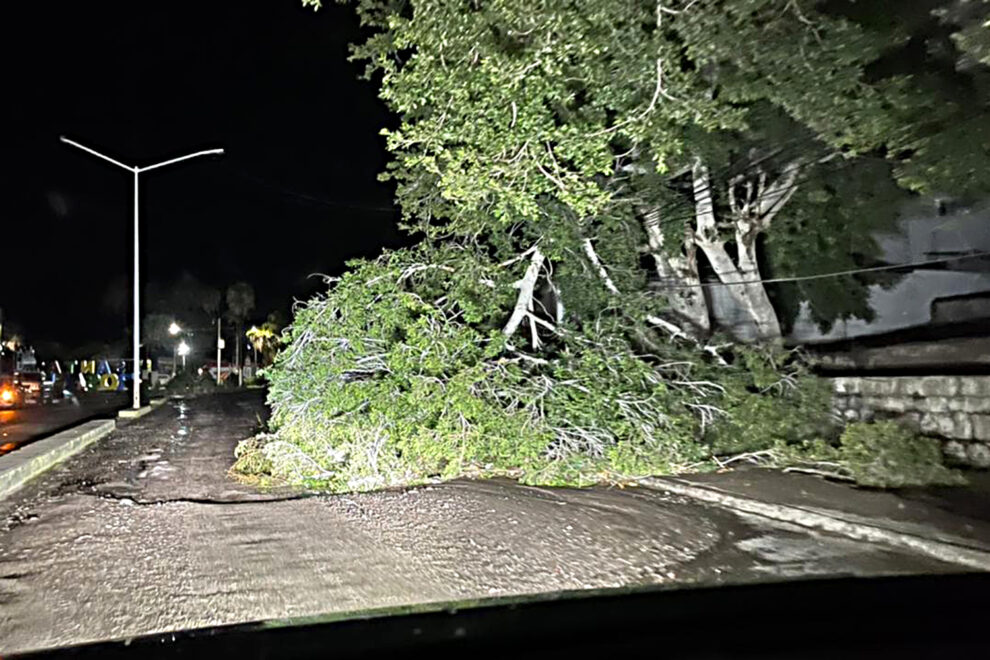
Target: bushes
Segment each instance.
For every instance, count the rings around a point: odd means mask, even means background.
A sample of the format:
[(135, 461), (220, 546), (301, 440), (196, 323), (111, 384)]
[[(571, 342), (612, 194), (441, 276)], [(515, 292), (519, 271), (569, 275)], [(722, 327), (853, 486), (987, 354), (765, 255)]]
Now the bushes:
[(917, 435), (910, 430), (894, 422), (886, 421), (873, 423), (858, 422), (850, 424), (842, 434), (837, 454), (845, 473), (861, 485), (889, 488), (926, 485), (957, 485), (965, 482), (961, 474), (942, 465), (942, 453), (938, 440)]

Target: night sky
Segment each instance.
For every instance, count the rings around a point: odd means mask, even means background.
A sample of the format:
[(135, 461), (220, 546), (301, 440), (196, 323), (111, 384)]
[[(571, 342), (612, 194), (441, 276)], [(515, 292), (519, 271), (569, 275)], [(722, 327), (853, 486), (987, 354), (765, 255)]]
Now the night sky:
[(175, 0), (156, 2), (32, 2), (3, 5), (4, 109), (2, 214), (0, 218), (0, 305), (33, 341), (57, 341), (69, 346), (95, 340), (119, 340), (131, 311), (113, 313), (102, 302), (112, 283), (131, 285), (131, 179), (129, 173), (57, 141), (62, 134), (130, 164), (146, 165), (203, 148), (224, 147), (228, 154), (218, 159), (201, 158), (141, 176), (142, 279), (167, 282), (185, 271), (220, 289), (239, 279), (254, 283), (260, 317), (322, 287), (309, 273), (339, 273), (345, 259), (378, 253), (383, 246), (399, 244), (391, 187), (376, 180), (387, 159), (379, 129), (394, 122), (376, 95), (376, 85), (358, 78), (364, 65), (346, 62), (347, 44), (360, 38), (352, 8), (329, 4), (316, 14), (296, 0)]

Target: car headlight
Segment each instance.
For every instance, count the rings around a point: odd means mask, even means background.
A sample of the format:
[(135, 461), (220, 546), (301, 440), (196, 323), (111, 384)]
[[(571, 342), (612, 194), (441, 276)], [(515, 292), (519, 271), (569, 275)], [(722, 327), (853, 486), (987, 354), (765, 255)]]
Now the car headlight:
[(0, 392), (0, 400), (7, 402), (11, 402), (13, 399), (13, 393), (10, 389), (5, 389)]

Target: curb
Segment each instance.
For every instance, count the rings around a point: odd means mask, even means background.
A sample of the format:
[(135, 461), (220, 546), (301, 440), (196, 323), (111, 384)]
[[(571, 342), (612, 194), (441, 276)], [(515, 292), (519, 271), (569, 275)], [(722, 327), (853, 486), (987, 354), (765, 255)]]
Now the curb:
[(118, 419), (136, 419), (142, 417), (151, 411), (153, 409), (149, 404), (136, 409), (132, 408), (123, 408), (118, 411)]
[(914, 534), (893, 530), (864, 522), (848, 520), (848, 514), (827, 509), (807, 509), (728, 494), (675, 479), (646, 478), (639, 482), (645, 486), (770, 519), (828, 532), (857, 540), (871, 542), (909, 550), (946, 562), (958, 564), (990, 572), (990, 552), (945, 541), (941, 541)]
[(93, 420), (24, 446), (15, 451), (0, 457), (0, 498), (5, 497), (21, 487), (30, 480), (115, 430), (115, 420)]
[(167, 403), (168, 399), (164, 398), (149, 399), (149, 403), (137, 409), (129, 408), (125, 408), (118, 410), (118, 419), (123, 420), (131, 420), (140, 418)]

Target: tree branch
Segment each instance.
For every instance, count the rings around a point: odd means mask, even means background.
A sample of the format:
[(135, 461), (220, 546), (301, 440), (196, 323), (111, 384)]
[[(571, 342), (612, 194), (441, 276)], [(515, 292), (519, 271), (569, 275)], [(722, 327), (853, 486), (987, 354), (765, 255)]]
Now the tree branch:
[(519, 293), (511, 316), (503, 330), (503, 335), (512, 336), (516, 331), (523, 320), (529, 313), (532, 302), (535, 285), (545, 258), (539, 248), (534, 246), (529, 265), (522, 279), (513, 286), (519, 287)]
[(620, 292), (604, 267), (595, 251), (591, 239), (585, 238), (583, 242), (584, 251), (592, 265), (595, 267), (599, 276), (603, 281), (607, 289), (612, 293), (618, 295)]
[(692, 185), (695, 204), (696, 236), (704, 243), (712, 243), (718, 240), (715, 214), (712, 200), (709, 171), (700, 158), (697, 158), (692, 168)]
[(800, 159), (796, 159), (786, 164), (781, 175), (766, 187), (761, 186), (757, 201), (757, 221), (759, 229), (766, 229), (781, 208), (785, 206), (798, 187), (796, 181), (799, 172), (806, 163)]
[(661, 328), (669, 333), (672, 339), (681, 338), (690, 339), (686, 332), (678, 326), (661, 318), (654, 315), (648, 315), (645, 317), (648, 322)]

